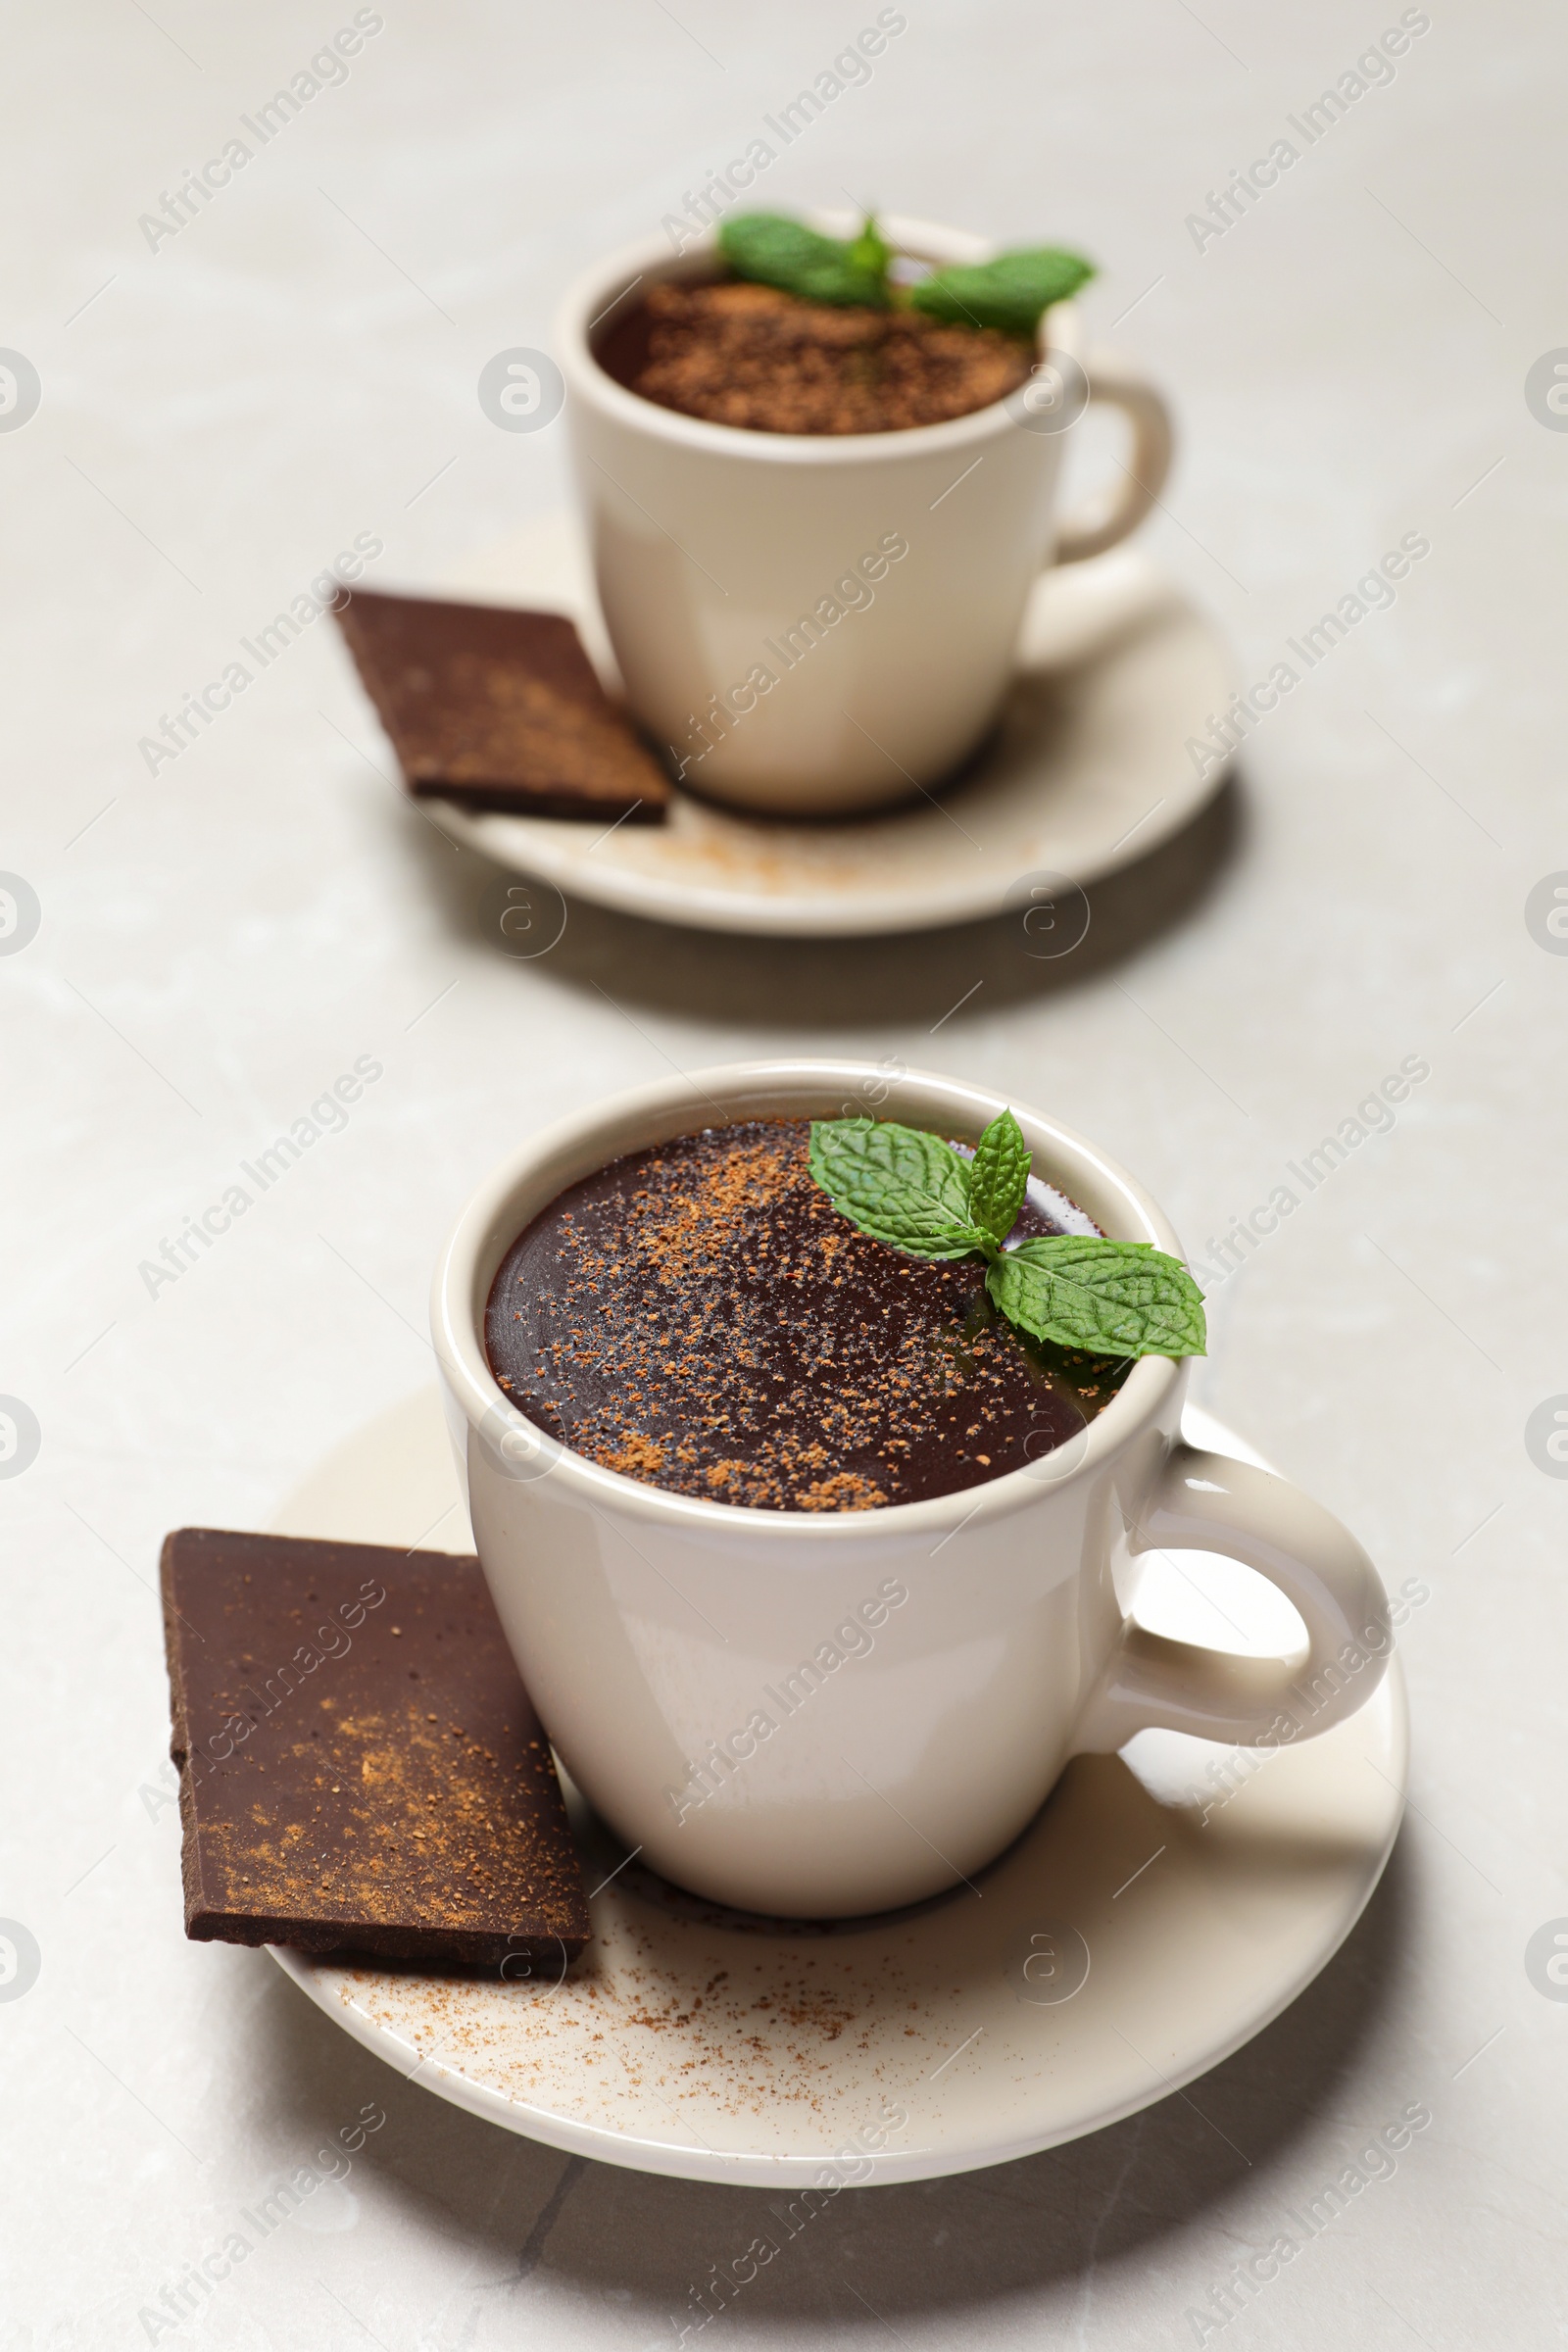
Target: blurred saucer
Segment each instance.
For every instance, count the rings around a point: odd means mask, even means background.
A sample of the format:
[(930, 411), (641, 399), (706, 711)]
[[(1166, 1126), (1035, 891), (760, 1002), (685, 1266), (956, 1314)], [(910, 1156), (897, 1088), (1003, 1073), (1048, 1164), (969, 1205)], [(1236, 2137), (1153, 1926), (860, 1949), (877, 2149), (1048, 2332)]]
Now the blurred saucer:
[[(401, 2073), (476, 2115), (565, 2151), (666, 2176), (787, 2188), (930, 2179), (1001, 2163), (1073, 2139), (1152, 2104), (1221, 2061), (1268, 2024), (1323, 1968), (1356, 1921), (1384, 1868), (1402, 1814), (1408, 1721), (1398, 1660), (1364, 1708), (1328, 1735), (1254, 1760), (1175, 1734), (1142, 1733), (1121, 1757), (1077, 1758), (1033, 1825), (977, 1884), (894, 1915), (814, 1925), (724, 1912), (643, 1871), (575, 1801), (595, 1939), (557, 1984), (339, 1964), (277, 1948), (272, 1956), (327, 2016)], [(278, 1533), (465, 1549), (470, 1539), (434, 1393), (386, 1413), (326, 1458), (278, 1513)], [(1180, 1568), (1147, 1554), (1137, 1614), (1174, 1638), (1279, 1652), (1299, 1627), (1277, 1592), (1231, 1561), (1184, 1551)], [(1189, 1407), (1185, 1433), (1194, 1444), (1259, 1460), (1209, 1416)]]
[[(601, 830), (572, 821), (466, 811), (437, 800), (422, 805), (453, 839), (570, 896), (662, 921), (723, 931), (807, 936), (857, 935), (941, 927), (1003, 912), (1043, 876), (1085, 884), (1142, 857), (1189, 822), (1219, 786), (1219, 766), (1200, 777), (1186, 747), (1225, 706), (1233, 685), (1229, 658), (1209, 622), (1143, 553), (1123, 549), (1044, 574), (1025, 613), (1018, 674), (999, 730), (973, 769), (946, 792), (858, 821), (796, 822), (751, 818), (677, 793), (667, 824)], [(465, 564), (442, 584), (457, 595), (564, 611), (576, 620), (592, 657), (612, 689), (617, 678), (574, 521), (565, 514), (548, 517)]]

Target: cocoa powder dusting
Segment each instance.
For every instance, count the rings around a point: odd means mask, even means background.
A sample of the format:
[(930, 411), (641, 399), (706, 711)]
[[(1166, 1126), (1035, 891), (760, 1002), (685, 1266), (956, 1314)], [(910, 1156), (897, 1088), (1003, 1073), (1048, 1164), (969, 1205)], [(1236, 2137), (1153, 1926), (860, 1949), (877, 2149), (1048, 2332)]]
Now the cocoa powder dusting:
[[(808, 1172), (808, 1121), (771, 1120), (708, 1129), (625, 1157), (566, 1190), (513, 1245), (492, 1286), (484, 1328), (490, 1366), (514, 1404), (559, 1442), (618, 1474), (672, 1491), (743, 1507), (822, 1512), (865, 1510), (962, 1490), (1043, 1458), (1108, 1403), (1127, 1367), (1031, 1341), (994, 1312), (979, 1263), (916, 1259), (863, 1235), (834, 1209)], [(1062, 1231), (1037, 1185), (1018, 1225), (1019, 1236)]]
[(1027, 341), (993, 330), (946, 325), (914, 311), (831, 306), (748, 281), (691, 285), (660, 284), (610, 329), (597, 355), (608, 372), (627, 388), (660, 405), (711, 421), (761, 431), (831, 435), (898, 430), (949, 420), (1002, 400), (1027, 378), (1036, 353)]

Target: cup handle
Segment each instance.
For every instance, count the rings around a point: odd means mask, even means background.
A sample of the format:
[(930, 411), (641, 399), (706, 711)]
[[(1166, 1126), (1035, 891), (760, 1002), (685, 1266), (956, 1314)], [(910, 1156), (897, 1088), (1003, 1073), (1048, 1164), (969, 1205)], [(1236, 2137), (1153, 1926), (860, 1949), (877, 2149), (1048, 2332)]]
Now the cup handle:
[(1298, 1609), (1307, 1631), (1306, 1648), (1289, 1658), (1248, 1657), (1157, 1636), (1126, 1617), (1116, 1650), (1090, 1700), (1075, 1745), (1088, 1752), (1112, 1752), (1143, 1728), (1159, 1727), (1242, 1746), (1271, 1745), (1325, 1732), (1359, 1708), (1378, 1687), (1393, 1647), (1388, 1601), (1370, 1558), (1342, 1523), (1291, 1482), (1235, 1458), (1176, 1443), (1133, 1536), (1132, 1549), (1199, 1549), (1227, 1554), (1268, 1578)]
[(1133, 364), (1102, 347), (1091, 353), (1088, 372), (1091, 399), (1122, 409), (1132, 425), (1132, 452), (1119, 485), (1096, 497), (1058, 526), (1052, 560), (1058, 564), (1077, 562), (1105, 552), (1133, 530), (1156, 502), (1170, 469), (1173, 440), (1170, 413), (1159, 391)]

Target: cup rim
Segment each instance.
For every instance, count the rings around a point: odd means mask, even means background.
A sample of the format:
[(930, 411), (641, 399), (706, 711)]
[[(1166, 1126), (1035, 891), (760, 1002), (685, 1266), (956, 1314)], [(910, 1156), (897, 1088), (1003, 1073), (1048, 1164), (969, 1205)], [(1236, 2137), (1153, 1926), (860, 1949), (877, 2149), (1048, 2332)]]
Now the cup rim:
[[(956, 453), (1014, 424), (1004, 400), (934, 424), (846, 435), (774, 434), (689, 416), (634, 394), (611, 376), (598, 361), (590, 340), (591, 330), (633, 285), (656, 273), (662, 278), (696, 273), (717, 247), (716, 227), (710, 227), (676, 256), (663, 236), (643, 239), (602, 259), (573, 282), (559, 305), (555, 324), (556, 353), (570, 395), (626, 426), (642, 429), (685, 449), (735, 458), (743, 454), (761, 464), (833, 466), (885, 462), (948, 449)], [(900, 249), (938, 263), (978, 263), (994, 258), (996, 244), (960, 229), (903, 216), (887, 216), (880, 224)], [(1072, 300), (1051, 306), (1040, 321), (1039, 345), (1082, 362), (1080, 315)], [(838, 235), (855, 224), (855, 215), (813, 208), (804, 216), (814, 226)]]
[[(716, 1121), (770, 1115), (821, 1115), (862, 1087), (888, 1080), (884, 1066), (865, 1060), (802, 1057), (730, 1062), (616, 1093), (565, 1117), (515, 1148), (477, 1185), (459, 1214), (436, 1262), (430, 1296), (432, 1339), (440, 1375), (472, 1432), (499, 1421), (545, 1438), (554, 1457), (547, 1477), (587, 1504), (667, 1530), (747, 1535), (783, 1543), (864, 1541), (951, 1531), (958, 1522), (1002, 1517), (1095, 1479), (1161, 1417), (1186, 1374), (1181, 1362), (1162, 1356), (1140, 1357), (1110, 1403), (1087, 1427), (1079, 1461), (1046, 1482), (1035, 1465), (938, 1496), (858, 1512), (815, 1514), (717, 1502), (655, 1487), (607, 1469), (540, 1432), (504, 1393), (490, 1369), (483, 1343), (484, 1306), (500, 1263), (522, 1228), (567, 1186), (618, 1156)], [(1108, 1232), (1184, 1256), (1176, 1233), (1157, 1203), (1126, 1170), (1076, 1132), (1008, 1098), (937, 1072), (906, 1069), (891, 1084), (892, 1101), (890, 1109), (950, 1115), (958, 1133), (979, 1128), (1009, 1106), (1046, 1171)]]

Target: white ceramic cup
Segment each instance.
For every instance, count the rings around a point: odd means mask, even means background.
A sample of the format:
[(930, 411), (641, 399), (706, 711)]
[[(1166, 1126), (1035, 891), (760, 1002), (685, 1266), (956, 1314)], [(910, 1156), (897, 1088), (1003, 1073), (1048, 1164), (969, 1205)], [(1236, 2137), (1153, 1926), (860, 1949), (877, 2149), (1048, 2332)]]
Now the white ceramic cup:
[[(1194, 1450), (1177, 1434), (1187, 1367), (1160, 1356), (1140, 1359), (1105, 1411), (1065, 1446), (1024, 1469), (936, 1499), (840, 1515), (756, 1510), (691, 1498), (627, 1479), (561, 1447), (515, 1411), (490, 1374), (481, 1336), (489, 1289), (512, 1241), (565, 1187), (622, 1154), (713, 1123), (766, 1116), (881, 1115), (970, 1138), (1004, 1106), (988, 1091), (919, 1073), (891, 1082), (871, 1063), (742, 1063), (638, 1089), (557, 1125), (514, 1152), (473, 1194), (442, 1253), (431, 1294), (435, 1348), (478, 1551), (508, 1642), (569, 1775), (618, 1835), (666, 1877), (706, 1896), (780, 1916), (845, 1916), (900, 1906), (971, 1877), (1024, 1828), (1074, 1752), (1112, 1750), (1149, 1725), (1255, 1747), (1314, 1736), (1353, 1712), (1375, 1690), (1391, 1647), (1387, 1602), (1371, 1563), (1344, 1526), (1290, 1483), (1236, 1460)], [(1301, 1615), (1306, 1646), (1290, 1659), (1248, 1658), (1153, 1636), (1122, 1611), (1112, 1570), (1149, 1547), (1223, 1551), (1273, 1581)], [(1037, 1172), (1070, 1195), (1108, 1234), (1180, 1252), (1167, 1219), (1129, 1175), (1077, 1136), (1014, 1103)]]
[[(1010, 399), (944, 423), (893, 432), (837, 436), (773, 434), (712, 423), (667, 410), (626, 390), (599, 366), (594, 349), (625, 305), (658, 280), (712, 275), (712, 235), (675, 259), (664, 240), (649, 240), (599, 265), (566, 298), (555, 334), (601, 604), (631, 709), (701, 793), (756, 810), (821, 816), (894, 802), (950, 774), (993, 725), (1010, 674), (1026, 598), (1043, 565), (1092, 556), (1115, 544), (1147, 514), (1169, 470), (1170, 427), (1164, 404), (1148, 379), (1107, 352), (1085, 358), (1074, 306), (1056, 305), (1042, 322), (1038, 372)], [(1091, 513), (1058, 522), (1054, 508), (1063, 438), (1089, 391), (1128, 413), (1133, 446), (1118, 487)], [(892, 219), (886, 231), (900, 251), (938, 264), (986, 260), (993, 248), (955, 229)]]

